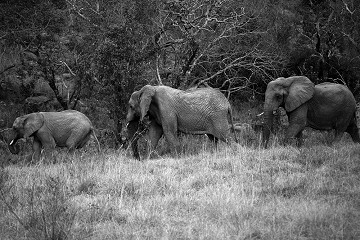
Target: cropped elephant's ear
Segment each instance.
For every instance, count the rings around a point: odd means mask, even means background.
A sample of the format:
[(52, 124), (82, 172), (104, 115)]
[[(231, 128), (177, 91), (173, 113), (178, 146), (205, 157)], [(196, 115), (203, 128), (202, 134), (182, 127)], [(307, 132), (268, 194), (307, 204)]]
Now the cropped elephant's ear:
[(44, 119), (42, 114), (40, 113), (32, 113), (31, 115), (30, 113), (24, 121), (24, 138), (26, 138), (30, 136), (35, 132), (41, 128), (44, 122)]
[(140, 121), (144, 121), (143, 120), (147, 113), (149, 109), (150, 103), (151, 105), (152, 98), (155, 94), (155, 89), (153, 86), (147, 85), (141, 89), (140, 103), (140, 107), (141, 111)]
[(285, 100), (285, 108), (287, 112), (290, 112), (294, 110), (304, 103), (311, 99), (313, 97), (314, 93), (314, 83), (310, 81), (307, 77), (301, 76), (293, 76), (283, 80), (290, 81), (291, 81), (291, 83), (288, 89), (288, 94)]

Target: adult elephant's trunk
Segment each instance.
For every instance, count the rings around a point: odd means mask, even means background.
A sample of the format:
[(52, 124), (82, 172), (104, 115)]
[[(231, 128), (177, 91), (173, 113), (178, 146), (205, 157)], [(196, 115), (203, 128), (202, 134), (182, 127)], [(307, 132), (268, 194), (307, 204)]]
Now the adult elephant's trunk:
[(264, 110), (264, 118), (263, 135), (263, 143), (265, 147), (266, 149), (268, 144), (268, 143), (272, 127), (273, 121), (273, 112), (271, 108), (267, 107), (265, 107)]
[(122, 132), (123, 141), (124, 141), (123, 147), (126, 148), (130, 145), (133, 152), (133, 154), (134, 158), (138, 159), (139, 161), (140, 157), (138, 149), (138, 145), (139, 133), (138, 134), (139, 126), (139, 121), (137, 120), (133, 120), (135, 121), (129, 121), (124, 128)]
[(19, 154), (20, 150), (20, 148), (18, 144), (16, 144), (18, 139), (20, 138), (16, 137), (13, 140), (12, 139), (8, 145), (8, 147), (11, 153), (14, 154)]

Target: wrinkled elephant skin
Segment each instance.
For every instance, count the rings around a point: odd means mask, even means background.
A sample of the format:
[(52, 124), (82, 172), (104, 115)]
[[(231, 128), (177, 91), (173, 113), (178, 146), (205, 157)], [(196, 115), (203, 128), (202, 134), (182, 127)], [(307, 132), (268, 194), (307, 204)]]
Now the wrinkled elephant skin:
[(344, 132), (348, 132), (354, 142), (360, 142), (360, 139), (356, 122), (356, 102), (354, 97), (350, 90), (344, 85), (332, 83), (324, 83), (315, 85), (307, 78), (303, 76), (295, 76), (287, 78), (279, 78), (271, 82), (267, 85), (267, 89), (265, 93), (264, 114), (265, 122), (263, 132), (263, 139), (265, 147), (267, 146), (273, 123), (273, 111), (280, 107), (284, 107), (289, 119), (289, 125), (285, 135), (285, 143), (295, 137), (298, 141), (298, 146), (302, 145), (302, 131), (307, 126), (317, 130), (330, 130), (335, 129), (335, 141), (340, 140)]
[[(154, 149), (157, 145), (160, 138), (164, 135), (173, 153), (176, 154), (176, 150), (179, 146), (179, 142), (177, 136), (178, 132), (194, 134), (205, 134), (216, 143), (218, 139), (228, 143), (230, 139), (229, 135), (230, 129), (234, 129), (232, 118), (232, 113), (230, 104), (226, 97), (218, 90), (210, 87), (202, 88), (194, 88), (184, 91), (165, 86), (154, 86), (146, 85), (140, 90), (133, 93), (130, 98), (129, 103), (127, 117), (127, 122), (137, 121), (143, 124), (145, 117), (149, 117), (148, 130), (148, 136), (150, 144), (150, 149)], [(138, 156), (138, 152), (133, 154)], [(133, 150), (138, 151), (134, 147)], [(234, 133), (236, 142), (236, 135)]]
[(16, 143), (19, 139), (33, 137), (33, 149), (32, 160), (40, 160), (41, 149), (52, 149), (56, 147), (66, 147), (69, 151), (73, 151), (74, 149), (81, 148), (85, 145), (92, 135), (97, 143), (98, 145), (98, 151), (100, 151), (100, 146), (94, 131), (93, 125), (85, 115), (75, 110), (67, 110), (60, 112), (41, 112), (33, 113), (21, 116), (15, 119), (12, 129), (16, 132), (16, 136), (9, 142), (9, 149), (13, 154), (18, 154), (18, 151), (16, 147)]

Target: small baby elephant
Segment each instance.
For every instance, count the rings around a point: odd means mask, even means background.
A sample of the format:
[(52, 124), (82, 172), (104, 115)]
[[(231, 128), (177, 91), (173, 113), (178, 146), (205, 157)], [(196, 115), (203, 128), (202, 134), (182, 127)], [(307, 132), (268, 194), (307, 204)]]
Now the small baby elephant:
[(82, 148), (90, 138), (91, 134), (94, 136), (98, 146), (98, 151), (100, 151), (100, 147), (99, 142), (95, 134), (93, 125), (89, 119), (83, 114), (75, 110), (67, 110), (59, 112), (41, 112), (33, 113), (18, 117), (15, 120), (12, 127), (16, 134), (15, 138), (11, 140), (8, 146), (10, 151), (14, 154), (18, 154), (20, 149), (15, 147), (18, 139), (24, 138), (33, 137), (33, 149), (32, 160), (38, 161), (40, 159), (41, 149), (52, 149), (56, 147), (66, 147), (69, 151), (73, 151), (75, 149)]

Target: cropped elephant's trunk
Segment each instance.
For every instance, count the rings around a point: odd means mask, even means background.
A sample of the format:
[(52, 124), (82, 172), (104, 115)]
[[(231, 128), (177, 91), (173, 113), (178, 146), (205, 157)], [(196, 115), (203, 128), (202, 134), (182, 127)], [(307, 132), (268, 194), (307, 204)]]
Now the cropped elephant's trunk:
[(138, 148), (138, 143), (137, 143), (139, 136), (138, 131), (137, 133), (139, 126), (139, 121), (137, 120), (133, 121), (131, 121), (127, 123), (122, 132), (122, 138), (124, 138), (124, 142), (123, 147), (126, 148), (130, 145), (133, 152), (133, 154), (134, 158), (139, 159), (140, 159)]
[(14, 154), (19, 154), (20, 150), (20, 148), (18, 144), (16, 144), (18, 139), (20, 138), (16, 137), (13, 140), (12, 139), (8, 145), (8, 147), (11, 153)]
[(268, 108), (264, 108), (264, 119), (263, 134), (263, 143), (265, 147), (266, 149), (268, 144), (268, 143), (272, 127), (273, 121), (273, 112), (272, 110)]

